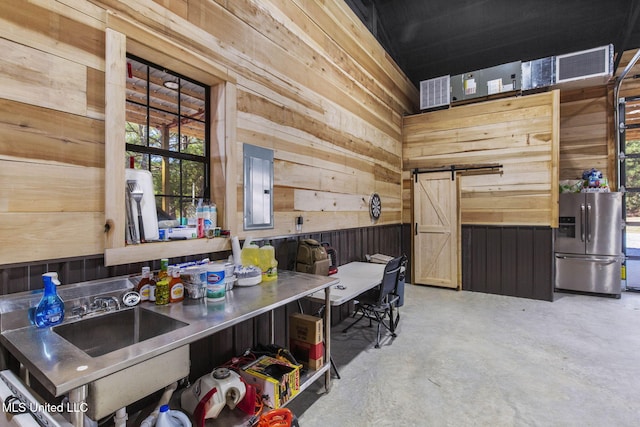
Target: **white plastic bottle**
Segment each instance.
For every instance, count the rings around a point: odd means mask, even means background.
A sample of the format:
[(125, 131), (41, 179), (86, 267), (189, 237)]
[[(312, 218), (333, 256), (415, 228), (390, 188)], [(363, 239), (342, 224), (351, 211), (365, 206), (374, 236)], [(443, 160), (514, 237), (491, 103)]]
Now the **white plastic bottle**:
[(217, 223), (217, 207), (215, 203), (211, 202), (210, 207), (210, 214), (211, 228), (214, 229), (218, 226)]
[(176, 410), (170, 410), (168, 405), (165, 404), (160, 407), (157, 420), (155, 426), (158, 427), (191, 427), (191, 422), (186, 414), (180, 411)]
[(208, 202), (205, 202), (203, 205), (204, 230), (204, 232), (205, 236), (209, 236), (209, 230), (213, 229), (211, 218), (211, 211), (210, 206)]

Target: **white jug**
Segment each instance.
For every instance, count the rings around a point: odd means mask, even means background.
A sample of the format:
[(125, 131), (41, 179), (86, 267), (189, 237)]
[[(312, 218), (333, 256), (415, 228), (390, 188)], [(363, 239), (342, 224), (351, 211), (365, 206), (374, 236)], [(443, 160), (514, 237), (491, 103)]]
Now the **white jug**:
[(158, 417), (156, 423), (156, 427), (191, 427), (191, 422), (188, 416), (184, 413), (180, 411), (176, 410), (170, 410), (168, 405), (162, 405), (159, 410)]

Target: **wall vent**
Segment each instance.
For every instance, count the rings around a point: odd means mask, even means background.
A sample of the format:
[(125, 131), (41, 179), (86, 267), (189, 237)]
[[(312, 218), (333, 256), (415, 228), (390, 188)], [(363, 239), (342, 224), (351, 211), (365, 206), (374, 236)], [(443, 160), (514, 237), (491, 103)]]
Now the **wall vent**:
[(611, 77), (613, 68), (613, 45), (609, 45), (600, 47), (563, 55), (556, 56), (555, 66), (556, 84), (561, 84), (586, 80), (595, 84), (604, 84)]
[(420, 83), (420, 109), (424, 110), (449, 105), (450, 103), (450, 75), (444, 76), (422, 81)]

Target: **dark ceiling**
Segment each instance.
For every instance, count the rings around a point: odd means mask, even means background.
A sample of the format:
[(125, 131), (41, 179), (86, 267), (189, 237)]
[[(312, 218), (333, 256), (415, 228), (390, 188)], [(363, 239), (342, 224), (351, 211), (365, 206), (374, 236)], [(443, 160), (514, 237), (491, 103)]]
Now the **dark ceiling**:
[(580, 51), (613, 43), (616, 55), (623, 51), (640, 47), (639, 0), (345, 0), (417, 87), (422, 80), (445, 75), (456, 75), (519, 60), (524, 61)]

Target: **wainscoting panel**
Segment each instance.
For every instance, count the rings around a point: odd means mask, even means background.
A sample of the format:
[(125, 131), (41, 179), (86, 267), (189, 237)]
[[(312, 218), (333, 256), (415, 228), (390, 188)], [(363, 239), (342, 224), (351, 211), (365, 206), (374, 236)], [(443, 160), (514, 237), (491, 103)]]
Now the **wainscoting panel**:
[(553, 301), (553, 230), (547, 227), (513, 226), (500, 227), (492, 226), (462, 225), (462, 238), (463, 290), (521, 297), (549, 301)]

